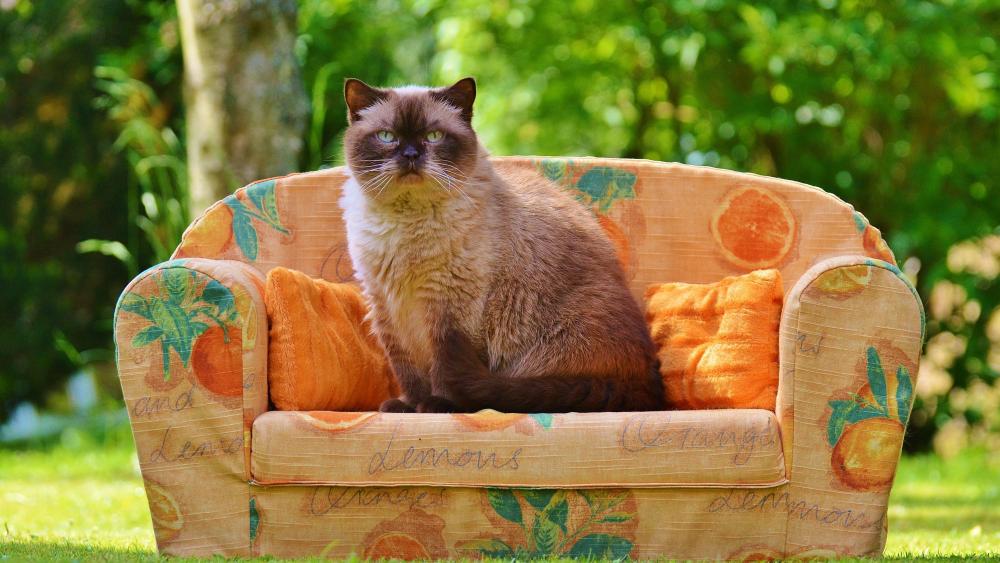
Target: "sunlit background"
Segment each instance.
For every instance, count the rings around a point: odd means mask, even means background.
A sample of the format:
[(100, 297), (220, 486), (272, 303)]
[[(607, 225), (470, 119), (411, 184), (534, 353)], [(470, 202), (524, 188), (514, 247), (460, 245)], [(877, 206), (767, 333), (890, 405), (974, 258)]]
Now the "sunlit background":
[[(345, 119), (342, 80), (350, 75), (378, 85), (444, 84), (472, 74), (480, 84), (474, 125), (493, 154), (620, 156), (682, 162), (778, 176), (820, 186), (852, 204), (882, 230), (904, 272), (916, 284), (928, 314), (927, 338), (905, 450), (951, 457), (969, 449), (1000, 453), (1000, 187), (1000, 7), (993, 1), (778, 1), (758, 4), (721, 0), (626, 1), (306, 0), (299, 2), (294, 47), (308, 108), (297, 150), (298, 171), (339, 165)], [(174, 2), (0, 0), (0, 434), (0, 447), (79, 443), (128, 435), (113, 361), (112, 312), (117, 296), (131, 276), (168, 256), (195, 213), (189, 195), (181, 31)]]

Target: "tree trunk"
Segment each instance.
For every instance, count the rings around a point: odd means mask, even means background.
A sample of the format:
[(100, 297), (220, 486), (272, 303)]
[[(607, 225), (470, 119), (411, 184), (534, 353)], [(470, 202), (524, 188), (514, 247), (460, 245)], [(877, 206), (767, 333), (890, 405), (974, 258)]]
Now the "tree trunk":
[(191, 217), (197, 217), (207, 206), (253, 180), (290, 173), (297, 168), (308, 104), (294, 52), (297, 24), (297, 3), (293, 0), (177, 0), (184, 61), (188, 167)]

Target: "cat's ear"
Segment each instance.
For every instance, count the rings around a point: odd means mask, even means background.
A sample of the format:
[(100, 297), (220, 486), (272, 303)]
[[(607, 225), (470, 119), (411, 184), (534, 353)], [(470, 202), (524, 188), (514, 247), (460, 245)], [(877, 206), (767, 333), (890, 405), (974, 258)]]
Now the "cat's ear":
[(467, 77), (460, 80), (448, 88), (440, 89), (434, 92), (434, 96), (460, 109), (462, 118), (467, 122), (471, 122), (473, 111), (473, 105), (476, 95), (476, 84), (473, 77)]
[(360, 80), (352, 78), (348, 78), (345, 82), (344, 89), (345, 100), (348, 108), (348, 120), (350, 124), (360, 119), (360, 112), (365, 109), (384, 99), (388, 96), (388, 92), (370, 86)]

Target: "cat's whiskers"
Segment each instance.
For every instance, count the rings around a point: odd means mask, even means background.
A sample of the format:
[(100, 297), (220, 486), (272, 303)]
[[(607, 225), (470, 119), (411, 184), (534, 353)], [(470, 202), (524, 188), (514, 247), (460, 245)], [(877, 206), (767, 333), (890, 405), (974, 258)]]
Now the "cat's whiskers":
[(468, 184), (469, 177), (466, 174), (456, 167), (452, 166), (451, 168), (441, 167), (439, 170), (450, 182), (455, 184), (456, 189), (464, 194), (463, 187)]
[(380, 197), (382, 195), (383, 191), (386, 187), (392, 183), (393, 175), (391, 174), (386, 174), (384, 181), (381, 182), (376, 193), (376, 197)]
[(351, 169), (352, 174), (361, 174), (368, 173), (376, 171), (384, 171), (384, 166), (379, 165), (377, 166), (372, 166), (362, 167), (354, 169)]
[(355, 176), (373, 173), (373, 172), (377, 172), (381, 173), (386, 171), (386, 167), (387, 163), (384, 161), (374, 161), (360, 160), (357, 162), (376, 162), (379, 164), (367, 165), (369, 166), (349, 167), (351, 174)]
[(468, 179), (467, 174), (455, 165), (447, 162), (437, 162), (432, 165), (439, 167), (443, 171), (450, 171), (453, 175), (458, 176), (464, 179)]
[(445, 162), (436, 162), (431, 164), (428, 166), (435, 169), (440, 173), (444, 174), (451, 179), (454, 180), (460, 181), (464, 183), (468, 180), (468, 176), (460, 169), (455, 165)]
[(386, 179), (391, 179), (391, 175), (384, 172), (380, 172), (370, 179), (365, 182), (360, 186), (362, 191), (369, 193), (374, 190), (370, 189), (375, 186), (384, 184)]
[(429, 165), (426, 169), (427, 174), (447, 191), (457, 193), (466, 199), (470, 204), (474, 203), (471, 198), (461, 187), (462, 182), (458, 181), (446, 172), (444, 168), (435, 164)]

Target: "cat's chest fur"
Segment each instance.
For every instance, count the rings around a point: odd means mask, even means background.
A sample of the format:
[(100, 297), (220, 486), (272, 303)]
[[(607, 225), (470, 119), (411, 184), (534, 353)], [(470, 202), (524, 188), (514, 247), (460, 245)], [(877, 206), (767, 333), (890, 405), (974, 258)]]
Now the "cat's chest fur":
[(481, 210), (466, 200), (425, 201), (419, 198), (402, 197), (391, 205), (376, 205), (366, 198), (352, 178), (345, 186), (341, 202), (347, 229), (349, 251), (359, 280), (372, 308), (371, 315), (379, 330), (389, 329), (419, 367), (428, 369), (433, 358), (432, 332), (442, 313), (447, 312), (470, 334), (478, 334), (484, 301), (483, 297), (491, 266), (491, 254), (476, 242), (482, 227)]

